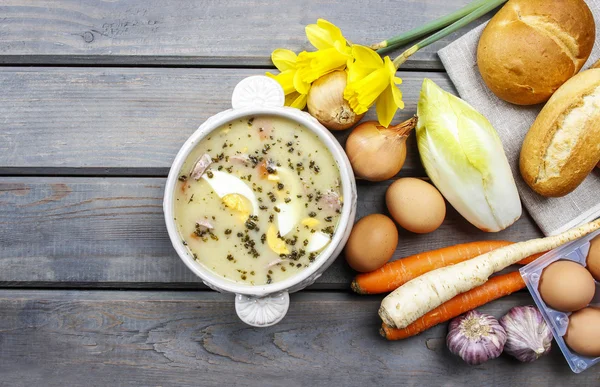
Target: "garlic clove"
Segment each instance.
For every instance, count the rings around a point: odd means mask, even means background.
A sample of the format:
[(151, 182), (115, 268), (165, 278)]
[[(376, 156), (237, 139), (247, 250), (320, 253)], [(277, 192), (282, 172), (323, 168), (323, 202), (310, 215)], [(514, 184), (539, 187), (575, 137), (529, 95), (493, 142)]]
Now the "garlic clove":
[(497, 357), (502, 353), (507, 337), (505, 330), (494, 317), (474, 310), (473, 310), (452, 320), (449, 325), (449, 331), (446, 342), (449, 350), (454, 354), (459, 356), (467, 363), (471, 365), (478, 365)]
[(539, 310), (534, 306), (518, 306), (513, 308), (504, 316), (500, 319), (500, 323), (507, 333), (507, 341), (504, 350), (505, 352), (523, 362), (531, 362), (549, 353), (553, 336), (549, 326), (548, 326)]

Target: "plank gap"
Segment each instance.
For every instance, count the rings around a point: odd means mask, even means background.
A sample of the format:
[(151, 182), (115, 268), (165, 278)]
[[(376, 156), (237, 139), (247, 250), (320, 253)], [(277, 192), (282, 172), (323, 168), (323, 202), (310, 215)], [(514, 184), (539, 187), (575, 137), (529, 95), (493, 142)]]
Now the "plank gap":
[[(80, 67), (87, 68), (91, 67), (118, 68), (201, 68), (214, 69), (218, 68), (235, 69), (276, 69), (270, 59), (261, 57), (255, 58), (243, 57), (239, 58), (231, 57), (215, 58), (205, 57), (192, 57), (180, 56), (166, 57), (108, 56), (48, 55), (29, 55), (25, 56), (3, 55), (0, 58), (0, 67), (20, 66), (35, 67)], [(414, 60), (409, 60), (402, 65), (401, 71), (420, 71), (445, 72), (444, 67), (440, 61)]]

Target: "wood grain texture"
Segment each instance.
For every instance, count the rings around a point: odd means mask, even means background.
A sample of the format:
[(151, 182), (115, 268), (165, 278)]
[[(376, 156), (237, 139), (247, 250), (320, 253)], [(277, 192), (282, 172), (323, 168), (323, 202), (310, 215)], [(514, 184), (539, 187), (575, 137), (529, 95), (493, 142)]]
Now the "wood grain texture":
[[(108, 385), (181, 386), (213, 385), (260, 386), (295, 386), (318, 385), (347, 386), (386, 385), (426, 386), (431, 385), (458, 386), (598, 386), (600, 372), (593, 368), (578, 375), (571, 373), (556, 344), (548, 356), (530, 364), (522, 364), (505, 355), (476, 367), (469, 366), (447, 351), (445, 343), (446, 323), (415, 337), (397, 342), (386, 342), (378, 334), (379, 320), (377, 313), (380, 297), (361, 298), (343, 293), (305, 292), (292, 296), (290, 309), (285, 319), (274, 327), (258, 329), (243, 325), (235, 315), (231, 296), (208, 292), (25, 291), (3, 289), (0, 293), (0, 308), (3, 316), (0, 320), (0, 372), (3, 384), (13, 386), (104, 386)], [(483, 306), (480, 310), (500, 318), (512, 306), (532, 303), (528, 293), (519, 293)]]
[[(239, 81), (250, 75), (263, 74), (265, 70), (193, 69), (57, 68), (0, 68), (0, 175), (20, 174), (79, 174), (165, 176), (177, 152), (186, 140), (208, 117), (231, 107), (231, 92)], [(396, 122), (406, 119), (416, 113), (416, 106), (423, 78), (428, 76), (449, 92), (455, 90), (444, 73), (400, 72), (400, 76), (404, 79), (402, 86), (406, 108), (396, 114)], [(424, 175), (418, 156), (413, 134), (408, 143), (411, 149), (404, 170), (405, 174)], [(337, 137), (343, 144), (350, 131), (336, 132)], [(373, 108), (365, 119), (376, 119)]]
[[(150, 288), (201, 288), (200, 281), (183, 265), (172, 248), (165, 228), (162, 209), (164, 178), (134, 178), (0, 177), (0, 286), (22, 287), (27, 286)], [(419, 252), (468, 241), (492, 239), (522, 240), (542, 236), (529, 216), (525, 215), (513, 226), (501, 233), (493, 234), (481, 232), (464, 220), (450, 207), (447, 217), (441, 228), (430, 234), (418, 235), (400, 229), (400, 243), (393, 258), (398, 258)], [(379, 183), (358, 182), (358, 218), (371, 213), (385, 213), (384, 192), (392, 181)], [(354, 273), (340, 257), (313, 286), (322, 289), (347, 289)]]
[[(449, 13), (467, 4), (470, 0), (426, 1), (404, 0), (363, 1), (327, 0), (272, 0), (268, 1), (240, 0), (231, 1), (201, 0), (164, 1), (160, 0), (120, 0), (116, 1), (78, 0), (52, 0), (29, 2), (18, 0), (3, 0), (0, 4), (0, 64), (95, 64), (235, 66), (271, 66), (270, 54), (275, 48), (283, 47), (298, 51), (311, 49), (305, 36), (304, 27), (320, 18), (325, 18), (338, 25), (352, 42), (368, 45), (386, 39)], [(435, 52), (481, 21), (478, 21), (416, 54), (404, 67), (409, 68), (442, 68)]]

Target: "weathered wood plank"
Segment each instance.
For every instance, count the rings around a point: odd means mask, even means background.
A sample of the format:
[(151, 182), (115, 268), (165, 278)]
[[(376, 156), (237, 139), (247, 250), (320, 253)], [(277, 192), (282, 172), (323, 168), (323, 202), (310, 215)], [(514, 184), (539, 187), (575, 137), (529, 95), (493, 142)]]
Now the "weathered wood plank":
[[(100, 1), (90, 0), (59, 0), (39, 2), (28, 2), (20, 0), (3, 0), (0, 4), (0, 64), (92, 64), (238, 66), (271, 66), (269, 55), (274, 48), (283, 47), (298, 51), (310, 48), (304, 33), (304, 25), (316, 22), (317, 18), (325, 18), (337, 24), (351, 41), (363, 44), (375, 43), (449, 13), (465, 5), (471, 0), (425, 1), (404, 0), (366, 1), (291, 0), (269, 1), (241, 0), (237, 1), (187, 0), (172, 2), (157, 0)], [(468, 27), (417, 53), (404, 68), (442, 68), (435, 52), (466, 31)]]
[[(49, 68), (0, 68), (0, 175), (18, 174), (60, 174), (117, 175), (165, 176), (176, 153), (187, 138), (209, 117), (230, 107), (231, 93), (236, 83), (248, 75), (263, 74), (265, 70), (197, 69)], [(406, 119), (415, 114), (420, 87), (424, 76), (429, 76), (447, 90), (455, 91), (445, 73), (402, 72), (405, 109), (397, 114), (397, 120)], [(404, 172), (413, 175), (423, 175), (413, 138), (409, 140), (411, 148)], [(339, 140), (344, 143), (349, 131), (335, 133)], [(366, 119), (373, 119), (376, 113), (370, 112)]]
[[(164, 178), (130, 178), (0, 177), (0, 282), (0, 286), (116, 287), (139, 288), (159, 287), (168, 288), (196, 288), (201, 286), (198, 280), (180, 261), (171, 246), (165, 229), (161, 204), (163, 194)], [(463, 242), (484, 239), (498, 239), (521, 240), (541, 236), (540, 232), (527, 214), (520, 221), (505, 231), (497, 234), (483, 233), (466, 222), (453, 209), (449, 208), (447, 219), (437, 232), (425, 235), (419, 235), (400, 230), (400, 243), (394, 257), (397, 258), (423, 251)], [(374, 184), (363, 182), (359, 183), (358, 217), (377, 212), (385, 212), (384, 194), (391, 181)], [(346, 289), (353, 274), (341, 257), (319, 280), (313, 287), (324, 289)]]
[[(0, 295), (0, 371), (3, 383), (12, 386), (166, 385), (189, 386), (205, 385), (268, 386), (274, 385), (298, 386), (313, 385), (356, 386), (372, 385), (445, 386), (555, 386), (560, 385), (597, 386), (600, 374), (597, 367), (578, 375), (572, 373), (556, 345), (550, 355), (530, 364), (521, 364), (505, 355), (476, 367), (469, 366), (448, 352), (445, 344), (446, 324), (433, 328), (419, 336), (399, 342), (386, 342), (378, 335), (379, 319), (377, 315), (380, 297), (361, 298), (342, 293), (304, 292), (292, 296), (290, 309), (285, 319), (274, 327), (260, 329), (244, 326), (235, 315), (231, 296), (207, 292), (25, 291), (1, 290)], [(532, 303), (530, 296), (523, 292), (484, 306), (481, 310), (500, 318), (510, 307)]]

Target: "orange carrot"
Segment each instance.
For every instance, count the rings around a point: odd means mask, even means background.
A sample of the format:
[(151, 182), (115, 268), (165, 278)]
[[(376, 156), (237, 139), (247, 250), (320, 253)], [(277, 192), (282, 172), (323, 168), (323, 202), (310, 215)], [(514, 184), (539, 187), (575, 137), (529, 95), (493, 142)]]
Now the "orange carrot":
[(543, 253), (534, 254), (518, 262), (519, 265), (526, 265), (534, 261), (538, 258), (542, 256), (548, 252), (541, 252)]
[(418, 254), (400, 259), (386, 264), (382, 267), (372, 272), (357, 275), (351, 286), (356, 293), (363, 294), (375, 294), (389, 292), (394, 290), (405, 283), (427, 272), (443, 267), (459, 263), (513, 243), (508, 241), (480, 241), (461, 244)]
[(388, 340), (399, 340), (416, 335), (436, 325), (449, 320), (461, 314), (519, 290), (524, 288), (525, 284), (519, 272), (518, 271), (496, 276), (489, 279), (485, 284), (458, 295), (429, 312), (406, 327), (401, 329), (393, 328), (384, 323), (379, 333)]
[[(407, 282), (427, 272), (443, 267), (459, 263), (497, 249), (515, 243), (508, 241), (479, 241), (451, 246), (403, 258), (386, 264), (382, 267), (374, 271), (357, 275), (351, 285), (352, 290), (359, 294), (378, 294), (392, 291)], [(518, 263), (525, 266), (546, 253), (539, 253), (522, 260)]]

